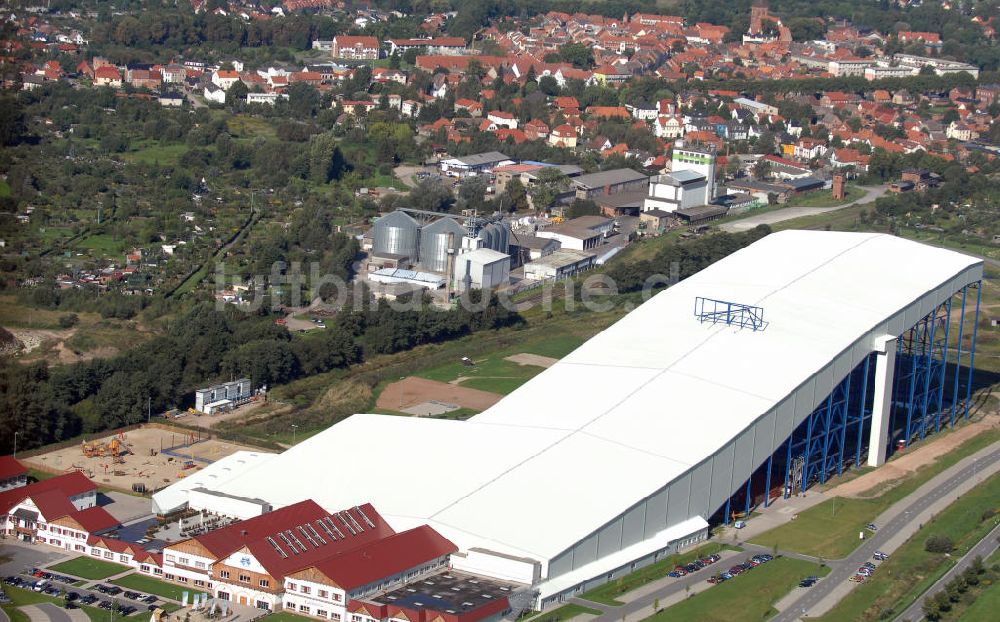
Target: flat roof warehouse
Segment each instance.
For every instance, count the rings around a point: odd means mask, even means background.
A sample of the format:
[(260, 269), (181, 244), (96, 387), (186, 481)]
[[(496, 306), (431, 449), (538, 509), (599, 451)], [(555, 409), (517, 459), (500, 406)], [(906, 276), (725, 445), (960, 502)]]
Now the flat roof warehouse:
[[(873, 340), (888, 333), (896, 336), (964, 286), (982, 279), (982, 261), (961, 254), (879, 234), (788, 231), (769, 235), (657, 295), (484, 412), (464, 422), (358, 414), (220, 483), (227, 493), (265, 498), (278, 507), (312, 497), (324, 507), (346, 507), (370, 500), (396, 529), (428, 523), (470, 554), (463, 564), (489, 564), (470, 552), (473, 547), (537, 561), (539, 600), (554, 598), (642, 558), (703, 538), (711, 516), (817, 405), (840, 379), (873, 351)], [(697, 322), (691, 314), (693, 300), (700, 295), (765, 307), (769, 326), (761, 332)], [(421, 454), (401, 468), (395, 460), (372, 460), (370, 439), (377, 439), (381, 456), (412, 455), (415, 442)], [(281, 474), (321, 471), (334, 473), (331, 485), (319, 488), (309, 478), (290, 479)], [(435, 486), (414, 486), (420, 481), (435, 481)]]

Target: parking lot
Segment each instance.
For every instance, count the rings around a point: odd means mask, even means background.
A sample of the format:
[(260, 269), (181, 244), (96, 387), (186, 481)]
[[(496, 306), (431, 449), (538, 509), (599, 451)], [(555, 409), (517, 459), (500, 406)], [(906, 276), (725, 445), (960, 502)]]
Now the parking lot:
[(100, 583), (90, 587), (81, 587), (73, 584), (81, 581), (77, 578), (48, 572), (39, 568), (27, 568), (17, 574), (7, 575), (4, 580), (5, 589), (21, 589), (43, 594), (56, 598), (64, 598), (65, 609), (71, 610), (78, 607), (82, 604), (110, 611), (114, 610), (116, 614), (126, 617), (136, 613), (155, 610), (164, 604), (164, 600), (154, 595), (124, 590), (117, 586)]

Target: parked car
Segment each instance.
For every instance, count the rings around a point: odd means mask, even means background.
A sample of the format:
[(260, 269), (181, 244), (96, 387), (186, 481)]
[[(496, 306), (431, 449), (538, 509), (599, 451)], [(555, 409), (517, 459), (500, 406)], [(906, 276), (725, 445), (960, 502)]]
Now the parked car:
[(42, 579), (37, 582), (32, 586), (32, 590), (36, 592), (41, 592), (47, 587), (48, 583), (47, 579)]
[(90, 594), (86, 594), (80, 598), (80, 602), (88, 605), (92, 604), (98, 600), (97, 596)]
[(870, 531), (877, 531), (877, 526), (873, 523), (869, 523), (865, 525), (865, 528), (869, 530)]

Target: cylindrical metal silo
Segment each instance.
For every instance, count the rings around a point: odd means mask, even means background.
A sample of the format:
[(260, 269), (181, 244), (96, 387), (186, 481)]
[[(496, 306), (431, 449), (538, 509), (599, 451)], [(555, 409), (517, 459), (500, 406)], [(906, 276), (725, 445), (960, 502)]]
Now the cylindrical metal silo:
[(418, 260), (418, 246), (420, 231), (420, 224), (404, 212), (395, 211), (379, 219), (374, 226), (373, 241), (373, 255), (395, 254), (408, 256), (412, 262)]
[(494, 249), (494, 228), (492, 224), (483, 227), (480, 231), (478, 237), (483, 240), (482, 248), (487, 248)]
[(503, 253), (508, 253), (509, 249), (510, 229), (507, 223), (503, 222), (497, 224), (498, 238), (498, 244), (496, 250)]
[(457, 252), (463, 238), (467, 231), (452, 218), (443, 218), (424, 227), (420, 234), (420, 263), (424, 269), (432, 272), (445, 273), (448, 267), (449, 236), (452, 241), (452, 250)]

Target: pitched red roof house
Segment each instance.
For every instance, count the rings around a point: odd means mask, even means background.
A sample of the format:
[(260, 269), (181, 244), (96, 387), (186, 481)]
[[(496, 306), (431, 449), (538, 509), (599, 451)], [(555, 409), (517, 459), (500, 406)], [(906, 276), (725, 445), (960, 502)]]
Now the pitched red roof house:
[(458, 550), (457, 546), (442, 536), (431, 527), (423, 525), (413, 529), (386, 537), (375, 542), (349, 550), (328, 558), (311, 566), (323, 574), (345, 591), (364, 586), (384, 577), (392, 576), (408, 569), (413, 568), (429, 560), (451, 554)]
[(27, 475), (28, 471), (20, 462), (11, 456), (0, 456), (0, 484), (7, 480), (15, 479)]

